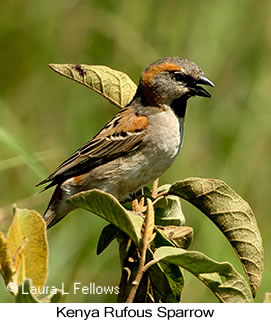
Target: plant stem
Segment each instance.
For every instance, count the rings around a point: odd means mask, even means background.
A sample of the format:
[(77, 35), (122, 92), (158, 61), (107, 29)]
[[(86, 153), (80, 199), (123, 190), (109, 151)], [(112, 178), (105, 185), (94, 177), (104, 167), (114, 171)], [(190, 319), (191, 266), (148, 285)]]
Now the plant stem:
[(148, 243), (148, 239), (146, 239), (146, 235), (143, 236), (141, 255), (140, 256), (138, 269), (137, 274), (135, 279), (132, 283), (132, 288), (131, 286), (130, 292), (126, 301), (128, 303), (132, 303), (136, 294), (136, 292), (140, 283), (141, 280), (144, 273), (144, 271), (143, 270), (146, 258), (146, 254)]
[(146, 270), (147, 269), (144, 270), (145, 263), (146, 259), (146, 255), (149, 242), (152, 241), (153, 237), (154, 219), (154, 211), (152, 203), (150, 199), (147, 199), (147, 211), (142, 227), (142, 246), (141, 250), (137, 250), (139, 251), (139, 262), (138, 269), (135, 280), (132, 282), (132, 286), (130, 290), (130, 292), (126, 301), (128, 303), (132, 303), (134, 299), (141, 280), (143, 275)]

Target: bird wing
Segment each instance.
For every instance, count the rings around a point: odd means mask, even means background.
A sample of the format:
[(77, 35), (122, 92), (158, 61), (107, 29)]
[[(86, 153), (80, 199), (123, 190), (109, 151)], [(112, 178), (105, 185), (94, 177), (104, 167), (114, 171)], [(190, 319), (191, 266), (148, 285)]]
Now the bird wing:
[(140, 116), (131, 108), (127, 108), (116, 114), (112, 120), (108, 122), (105, 126), (96, 136), (75, 152), (56, 169), (49, 177), (37, 184), (37, 186), (46, 183), (51, 182), (45, 189), (65, 181), (66, 179), (83, 174), (101, 165), (113, 160), (121, 156), (124, 156), (136, 150), (142, 146), (142, 139), (144, 136), (148, 124), (148, 120), (146, 116)]

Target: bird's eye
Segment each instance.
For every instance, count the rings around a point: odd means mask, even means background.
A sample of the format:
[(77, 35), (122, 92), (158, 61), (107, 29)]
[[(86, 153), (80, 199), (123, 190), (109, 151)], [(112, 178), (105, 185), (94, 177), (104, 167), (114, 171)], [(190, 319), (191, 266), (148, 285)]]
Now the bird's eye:
[(184, 80), (184, 74), (178, 71), (174, 71), (173, 73), (172, 71), (172, 75), (176, 81), (180, 81)]
[(170, 74), (172, 74), (172, 76), (177, 82), (190, 83), (193, 81), (193, 78), (190, 76), (178, 71), (174, 71)]

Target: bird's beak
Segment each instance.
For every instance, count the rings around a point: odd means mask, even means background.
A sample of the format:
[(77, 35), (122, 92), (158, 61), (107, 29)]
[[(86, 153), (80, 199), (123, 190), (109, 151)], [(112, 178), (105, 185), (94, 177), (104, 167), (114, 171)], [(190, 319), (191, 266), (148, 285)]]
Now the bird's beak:
[(207, 97), (211, 97), (211, 94), (206, 90), (202, 87), (197, 85), (200, 84), (207, 85), (213, 87), (215, 87), (214, 83), (207, 78), (206, 76), (202, 75), (196, 81), (196, 86), (194, 88), (194, 95), (198, 96)]

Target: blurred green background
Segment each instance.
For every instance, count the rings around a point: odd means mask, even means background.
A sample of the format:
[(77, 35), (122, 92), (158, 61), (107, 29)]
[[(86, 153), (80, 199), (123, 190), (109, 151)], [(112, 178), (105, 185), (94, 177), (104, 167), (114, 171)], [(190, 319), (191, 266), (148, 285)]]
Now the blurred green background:
[[(183, 150), (174, 164), (161, 178), (161, 183), (169, 183), (191, 176), (221, 178), (250, 203), (256, 215), (263, 238), (265, 250), (265, 268), (264, 277), (256, 301), (262, 302), (265, 291), (271, 291), (271, 236), (270, 232), (271, 220), (269, 207), (271, 170), (271, 114), (270, 110), (271, 76), (271, 2), (267, 0), (259, 2), (251, 0), (226, 1), (142, 0), (133, 1), (117, 0), (57, 0), (36, 1), (30, 0), (9, 0), (1, 4), (0, 35), (0, 200), (0, 229), (6, 232), (12, 218), (12, 204), (16, 203), (18, 207), (33, 208), (43, 213), (52, 191), (39, 194), (35, 184), (45, 177), (77, 148), (93, 136), (118, 109), (86, 88), (57, 75), (46, 66), (50, 63), (101, 64), (126, 72), (136, 83), (144, 67), (160, 57), (177, 55), (191, 59), (201, 66), (206, 74), (216, 85), (216, 89), (211, 89), (212, 99), (195, 98), (190, 100), (187, 116)], [(116, 296), (72, 294), (73, 281), (88, 284), (116, 286), (119, 282), (120, 274), (117, 243), (113, 243), (103, 254), (97, 257), (95, 253), (97, 240), (105, 221), (82, 210), (77, 210), (48, 232), (50, 250), (49, 277), (47, 285), (61, 287), (61, 283), (65, 282), (65, 291), (70, 291), (64, 301), (71, 302), (101, 302), (116, 301)], [(193, 249), (202, 251), (217, 260), (229, 260), (242, 272), (238, 259), (224, 237), (207, 218), (194, 208), (184, 203), (187, 224), (194, 227)], [(183, 302), (217, 302), (216, 298), (197, 280), (187, 274)], [(0, 302), (13, 301), (0, 278)]]

